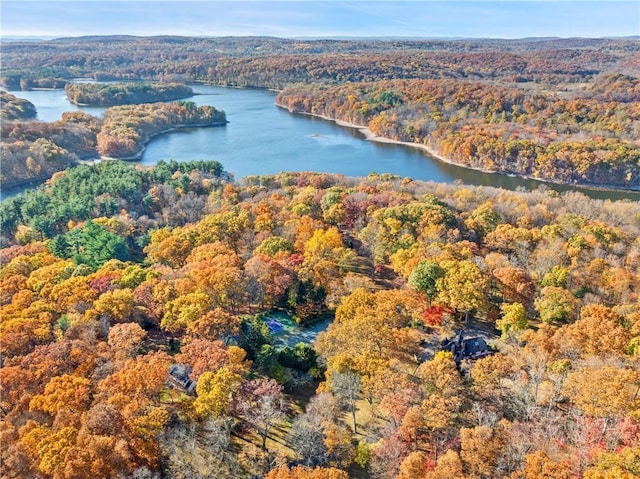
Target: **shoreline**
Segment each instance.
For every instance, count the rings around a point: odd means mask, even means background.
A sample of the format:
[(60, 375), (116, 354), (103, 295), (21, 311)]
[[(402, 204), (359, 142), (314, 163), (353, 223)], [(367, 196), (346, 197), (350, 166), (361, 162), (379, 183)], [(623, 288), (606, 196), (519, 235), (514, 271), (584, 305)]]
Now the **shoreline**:
[(143, 104), (163, 103), (176, 101), (190, 98), (197, 95), (202, 95), (199, 93), (195, 93), (195, 92), (187, 96), (172, 97), (167, 99), (146, 101), (131, 103), (100, 104), (82, 103), (76, 102), (73, 100), (67, 98), (68, 101), (75, 106), (84, 107), (110, 108), (120, 106), (125, 106)]
[[(16, 183), (4, 184), (0, 186), (0, 190), (5, 189), (9, 189), (18, 188), (29, 185), (34, 184), (40, 184), (45, 182), (53, 176), (40, 176), (31, 179), (20, 181)], [(72, 166), (77, 166), (75, 165), (69, 165)], [(65, 170), (60, 170), (63, 171)]]
[(329, 117), (325, 115), (311, 113), (293, 110), (276, 102), (276, 106), (286, 110), (293, 114), (297, 114), (314, 117), (333, 122), (338, 126), (356, 129), (364, 136), (366, 141), (390, 144), (396, 144), (418, 149), (425, 151), (428, 155), (441, 162), (454, 166), (484, 173), (511, 176), (528, 180), (551, 184), (560, 186), (573, 187), (601, 191), (640, 193), (640, 188), (625, 188), (612, 185), (597, 185), (581, 183), (570, 183), (524, 175), (502, 173), (498, 171), (472, 167), (458, 163), (443, 155), (429, 146), (424, 144), (395, 140), (377, 135), (370, 130), (367, 126), (356, 124), (346, 121)]
[[(226, 121), (211, 124), (179, 125), (159, 132), (149, 136), (144, 140), (142, 148), (135, 154), (127, 157), (115, 157), (101, 156), (94, 158), (81, 158), (74, 164), (68, 166), (71, 167), (83, 164), (93, 164), (102, 161), (113, 161), (117, 160), (124, 161), (140, 161), (148, 143), (155, 137), (166, 133), (170, 133), (178, 130), (192, 128), (202, 128), (224, 126), (230, 122)], [(14, 183), (1, 185), (1, 189), (10, 189), (17, 188), (31, 184), (42, 184), (49, 180), (53, 175), (48, 176), (42, 176)]]
[(168, 133), (174, 132), (183, 129), (216, 127), (225, 126), (230, 122), (226, 120), (223, 122), (219, 122), (208, 124), (180, 125), (172, 127), (150, 135), (144, 139), (142, 147), (138, 152), (133, 155), (125, 157), (115, 157), (101, 156), (93, 160), (85, 160), (88, 161), (110, 160), (133, 161), (137, 161), (141, 160), (143, 154), (149, 142), (158, 136)]

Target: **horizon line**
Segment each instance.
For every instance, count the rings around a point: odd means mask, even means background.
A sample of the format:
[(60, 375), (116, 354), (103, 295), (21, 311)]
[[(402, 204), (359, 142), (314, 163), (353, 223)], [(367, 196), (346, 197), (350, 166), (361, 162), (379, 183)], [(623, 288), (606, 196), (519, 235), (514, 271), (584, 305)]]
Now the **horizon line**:
[(173, 37), (203, 39), (230, 38), (263, 38), (306, 41), (321, 40), (440, 40), (456, 41), (467, 40), (548, 40), (593, 39), (627, 39), (640, 40), (640, 35), (615, 35), (593, 36), (559, 36), (555, 35), (537, 36), (515, 37), (487, 36), (446, 36), (394, 35), (334, 35), (330, 34), (324, 35), (296, 36), (264, 35), (246, 35), (242, 34), (228, 35), (191, 35), (170, 33), (166, 34), (160, 33), (148, 35), (138, 35), (127, 33), (112, 33), (108, 34), (82, 34), (61, 36), (57, 35), (16, 35), (12, 34), (6, 35), (0, 34), (0, 40), (9, 40), (13, 39), (22, 40), (28, 39), (49, 41), (53, 40), (110, 37), (151, 38), (158, 37)]

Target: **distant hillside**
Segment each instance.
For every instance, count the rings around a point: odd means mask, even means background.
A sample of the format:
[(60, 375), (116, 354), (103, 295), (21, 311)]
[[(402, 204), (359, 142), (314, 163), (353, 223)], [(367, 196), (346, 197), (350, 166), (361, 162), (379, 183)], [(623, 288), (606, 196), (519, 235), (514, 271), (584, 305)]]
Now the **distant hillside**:
[(225, 85), (281, 89), (293, 83), (364, 81), (411, 78), (422, 79), (441, 79), (494, 80), (518, 77), (552, 84), (586, 82), (598, 74), (616, 72), (636, 75), (640, 70), (640, 42), (630, 39), (547, 38), (511, 40), (489, 39), (450, 39), (432, 40), (408, 39), (386, 40), (377, 39), (347, 40), (326, 39), (312, 40), (281, 39), (270, 37), (227, 37), (205, 38), (170, 36), (143, 37), (123, 36), (93, 36), (77, 38), (65, 38), (42, 42), (19, 42), (3, 44), (3, 66), (0, 83), (10, 89), (40, 87), (51, 84), (42, 79), (70, 80), (80, 77), (89, 77), (99, 80), (157, 80), (189, 82), (207, 82)]

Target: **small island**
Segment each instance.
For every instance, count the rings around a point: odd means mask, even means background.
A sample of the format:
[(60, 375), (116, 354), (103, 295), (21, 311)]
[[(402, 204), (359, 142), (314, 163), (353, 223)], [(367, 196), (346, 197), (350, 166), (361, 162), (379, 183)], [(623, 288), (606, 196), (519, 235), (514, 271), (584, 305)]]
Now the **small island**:
[(69, 83), (64, 87), (67, 97), (71, 103), (82, 106), (113, 106), (176, 100), (186, 98), (194, 95), (192, 88), (180, 83), (121, 82), (123, 83)]
[(35, 119), (37, 115), (36, 107), (30, 102), (28, 100), (20, 98), (3, 91), (0, 94), (0, 120), (4, 121), (27, 120)]

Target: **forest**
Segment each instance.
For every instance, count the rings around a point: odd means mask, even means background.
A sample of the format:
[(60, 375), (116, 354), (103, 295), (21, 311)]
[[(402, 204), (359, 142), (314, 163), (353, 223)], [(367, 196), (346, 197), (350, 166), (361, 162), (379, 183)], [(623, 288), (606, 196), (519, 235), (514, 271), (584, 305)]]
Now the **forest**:
[(75, 82), (65, 85), (65, 92), (69, 101), (77, 105), (108, 106), (124, 105), (176, 100), (193, 96), (193, 90), (184, 84), (174, 83), (147, 83), (141, 82), (119, 83), (81, 83)]
[(559, 95), (458, 80), (397, 80), (366, 83), (348, 83), (338, 86), (307, 85), (288, 87), (277, 98), (278, 104), (295, 112), (319, 115), (368, 127), (375, 135), (394, 140), (425, 145), (456, 163), (479, 169), (560, 182), (611, 186), (640, 189), (640, 79), (618, 74), (599, 77), (577, 97), (563, 98)]
[[(49, 178), (55, 173), (84, 160), (104, 157), (126, 159), (135, 159), (140, 155), (145, 144), (155, 135), (177, 128), (200, 126), (220, 126), (226, 124), (225, 112), (210, 106), (196, 106), (194, 102), (179, 101), (171, 103), (126, 105), (108, 108), (101, 119), (79, 111), (63, 113), (61, 120), (49, 123), (36, 121), (3, 121), (1, 127), (0, 152), (2, 159), (2, 170), (0, 174), (0, 185), (6, 187)], [(5, 104), (1, 110), (5, 116)]]
[[(0, 299), (2, 444), (2, 477), (80, 478), (93, 477), (154, 478), (441, 478), (631, 478), (640, 475), (640, 302), (640, 203), (593, 200), (574, 192), (560, 195), (544, 188), (528, 192), (421, 182), (386, 174), (357, 178), (308, 172), (248, 177), (234, 183), (217, 162), (163, 163), (149, 169), (106, 160), (58, 172), (45, 186), (1, 202)], [(330, 325), (314, 342), (285, 346), (275, 342), (264, 315), (284, 311), (302, 327), (328, 317)], [(449, 351), (440, 351), (441, 341), (475, 325), (484, 333), (494, 353), (476, 361), (456, 361)]]
[[(560, 194), (543, 187), (530, 192), (427, 182), (374, 173), (360, 179), (309, 171), (233, 179), (217, 161), (163, 162), (149, 169), (113, 159), (136, 158), (150, 137), (173, 128), (226, 124), (225, 112), (190, 102), (120, 105), (107, 109), (102, 119), (72, 111), (53, 123), (36, 122), (34, 106), (3, 91), (1, 98), (1, 187), (48, 177), (44, 185), (0, 202), (0, 477), (4, 479), (164, 478), (371, 479), (632, 479), (640, 475), (640, 202), (592, 200), (575, 191)], [(375, 135), (425, 146), (465, 166), (556, 181), (636, 189), (640, 187), (640, 41), (632, 39), (435, 40), (360, 41), (111, 36), (3, 43), (1, 83), (7, 89), (63, 88), (80, 103), (87, 88), (92, 99), (117, 96), (136, 82), (198, 83), (279, 89), (278, 103), (291, 111), (328, 117), (368, 127)], [(445, 346), (458, 336), (486, 340), (489, 350), (481, 359), (465, 359)], [(303, 339), (284, 344), (273, 318), (288, 318)], [(76, 87), (72, 79), (127, 82), (120, 86)], [(149, 92), (136, 83), (135, 102)]]
[(121, 36), (99, 36), (93, 37), (64, 38), (43, 42), (14, 42), (3, 44), (3, 67), (0, 84), (9, 89), (28, 89), (36, 87), (62, 87), (71, 79), (82, 77), (100, 81), (113, 80), (157, 80), (189, 83), (206, 82), (222, 85), (281, 89), (293, 83), (336, 83), (410, 78), (423, 79), (460, 79), (517, 82), (535, 82), (542, 85), (560, 85), (587, 82), (599, 74), (614, 72), (637, 75), (640, 68), (640, 42), (632, 39), (432, 40), (385, 41), (381, 40), (298, 40), (266, 37), (245, 37), (195, 38), (171, 36), (143, 37)]

